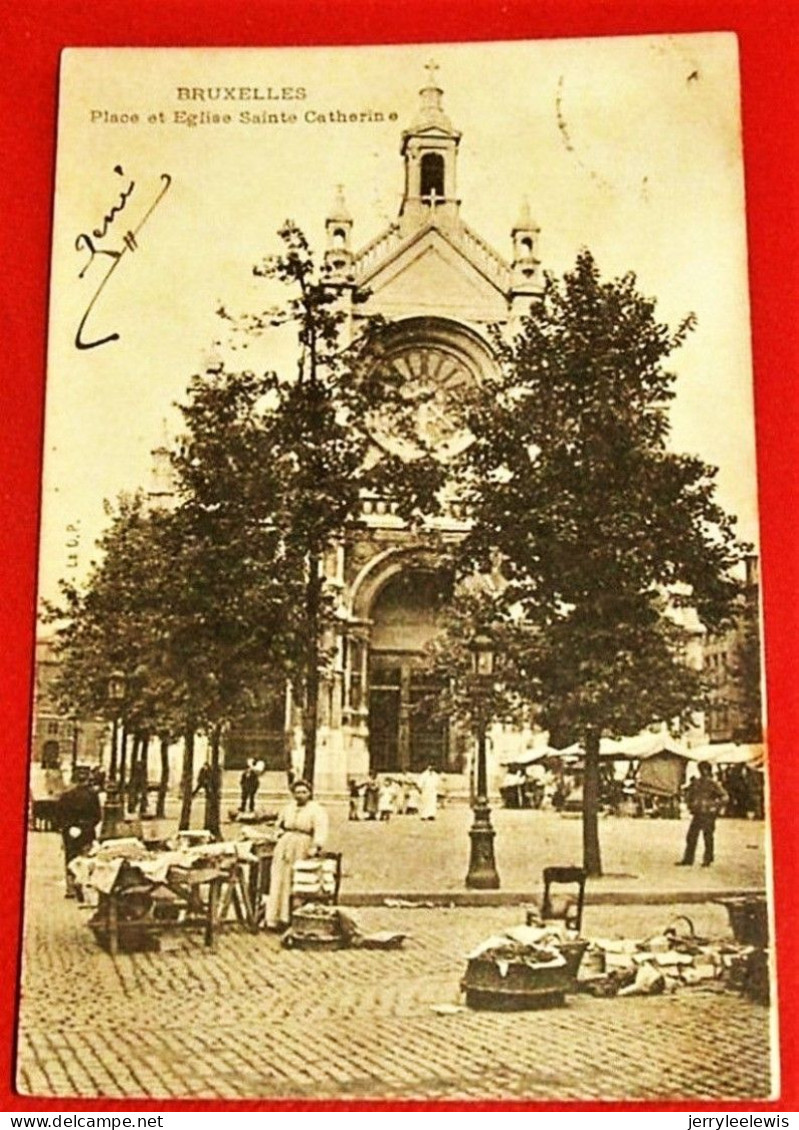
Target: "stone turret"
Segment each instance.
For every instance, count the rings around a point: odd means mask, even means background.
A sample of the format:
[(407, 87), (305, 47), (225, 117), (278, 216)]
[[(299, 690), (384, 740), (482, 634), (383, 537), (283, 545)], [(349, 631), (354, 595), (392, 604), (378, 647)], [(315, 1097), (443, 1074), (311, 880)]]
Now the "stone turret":
[(540, 295), (542, 288), (538, 247), (540, 228), (532, 218), (528, 200), (525, 198), (522, 203), (519, 216), (511, 232), (513, 250), (512, 269), (512, 280), (509, 294), (512, 317), (525, 313), (533, 299)]
[(333, 206), (325, 221), (325, 228), (327, 239), (327, 245), (324, 258), (325, 270), (332, 281), (350, 281), (353, 256), (351, 245), (351, 236), (353, 224), (352, 217), (345, 203), (343, 186), (339, 184)]

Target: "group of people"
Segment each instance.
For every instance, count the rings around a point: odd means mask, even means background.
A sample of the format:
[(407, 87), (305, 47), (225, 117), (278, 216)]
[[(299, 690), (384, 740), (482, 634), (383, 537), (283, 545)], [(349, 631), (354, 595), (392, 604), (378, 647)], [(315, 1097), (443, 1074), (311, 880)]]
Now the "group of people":
[[(701, 836), (703, 843), (702, 867), (712, 866), (715, 855), (715, 827), (717, 818), (722, 815), (737, 815), (745, 817), (754, 809), (749, 797), (757, 796), (756, 787), (749, 786), (750, 780), (762, 779), (762, 774), (745, 766), (736, 766), (721, 771), (716, 779), (711, 764), (704, 762), (698, 765), (697, 774), (690, 782), (685, 791), (685, 801), (691, 818), (687, 831), (683, 856), (678, 862), (678, 866), (693, 866)], [(544, 776), (532, 778), (519, 767), (510, 767), (500, 789), (504, 804), (509, 807), (540, 807), (544, 804), (551, 804), (553, 808), (559, 808), (559, 793), (567, 795), (573, 784), (565, 773), (554, 775), (550, 769), (544, 769)], [(533, 783), (542, 785), (544, 799), (537, 804), (532, 804)], [(634, 783), (635, 774), (632, 764), (627, 776), (621, 784), (623, 790), (627, 782)], [(608, 775), (605, 771), (599, 785), (607, 784)], [(745, 786), (751, 787), (752, 791), (744, 793)], [(603, 790), (600, 786), (600, 802)]]
[[(298, 779), (291, 786), (292, 799), (282, 810), (277, 821), (278, 838), (272, 864), (270, 888), (266, 908), (266, 926), (276, 931), (289, 923), (293, 867), (295, 862), (320, 855), (324, 852), (328, 831), (328, 819), (324, 808), (312, 799), (312, 788), (306, 780)], [(75, 897), (75, 885), (68, 867), (71, 861), (89, 849), (96, 839), (101, 816), (101, 805), (96, 787), (86, 778), (80, 778), (61, 794), (56, 804), (57, 824), (62, 837), (66, 869), (66, 897)], [(257, 792), (258, 765), (248, 766), (255, 775), (256, 787), (247, 786), (247, 800)]]
[[(263, 761), (257, 761), (249, 759), (245, 768), (241, 774), (239, 782), (241, 794), (239, 812), (243, 813), (255, 811), (256, 798), (260, 785), (260, 779), (265, 767)], [(213, 781), (213, 768), (210, 762), (206, 762), (200, 768), (192, 794), (194, 798), (201, 792), (208, 795), (211, 789)]]
[(373, 770), (365, 781), (359, 781), (354, 777), (348, 778), (349, 806), (348, 820), (369, 820), (388, 821), (392, 815), (418, 815), (421, 820), (435, 820), (441, 791), (441, 777), (434, 766), (430, 765), (417, 777), (409, 773), (389, 775), (379, 774)]

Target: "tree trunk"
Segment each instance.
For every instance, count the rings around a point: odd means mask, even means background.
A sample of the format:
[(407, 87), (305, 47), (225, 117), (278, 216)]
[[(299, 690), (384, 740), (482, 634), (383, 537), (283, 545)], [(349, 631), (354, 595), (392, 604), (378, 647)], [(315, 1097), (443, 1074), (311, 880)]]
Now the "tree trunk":
[(120, 796), (124, 801), (127, 777), (127, 763), (128, 741), (129, 736), (127, 726), (123, 723), (120, 748), (120, 756), (118, 770), (118, 777)]
[(142, 738), (139, 762), (138, 784), (139, 790), (139, 813), (141, 817), (148, 814), (149, 757), (149, 750), (151, 738), (150, 735), (144, 735)]
[(597, 877), (602, 875), (602, 871), (598, 827), (600, 729), (587, 728), (584, 735), (585, 755), (583, 794), (583, 866), (588, 875)]
[(293, 739), (294, 729), (292, 726), (284, 736), (284, 762), (287, 779), (287, 785), (289, 792), (295, 778), (294, 765), (292, 753), (293, 751)]
[(210, 734), (211, 746), (211, 765), (210, 784), (206, 791), (205, 828), (217, 839), (221, 839), (221, 794), (222, 774), (220, 756), (220, 747), (221, 729), (219, 725), (215, 725), (212, 729)]
[(194, 744), (195, 734), (193, 728), (188, 728), (184, 735), (184, 746), (181, 781), (181, 809), (179, 823), (179, 830), (189, 830), (191, 823), (191, 815), (194, 772)]
[(128, 812), (136, 811), (140, 790), (140, 769), (142, 742), (142, 737), (137, 733), (132, 736), (130, 762), (126, 794)]
[(156, 804), (156, 817), (161, 818), (165, 817), (166, 811), (166, 801), (169, 783), (169, 759), (168, 755), (169, 747), (169, 741), (167, 737), (161, 737), (160, 744), (161, 773), (160, 778)]
[(308, 637), (305, 708), (303, 723), (304, 739), (304, 776), (313, 787), (315, 774), (319, 694), (319, 624), (322, 586), (321, 564), (318, 553), (311, 553), (309, 575), (306, 593), (306, 617)]

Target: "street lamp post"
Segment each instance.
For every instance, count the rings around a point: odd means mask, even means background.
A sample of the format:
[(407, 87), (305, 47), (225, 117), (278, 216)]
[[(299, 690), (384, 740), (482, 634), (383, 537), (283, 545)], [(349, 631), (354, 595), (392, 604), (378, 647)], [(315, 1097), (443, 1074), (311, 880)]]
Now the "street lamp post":
[(108, 700), (113, 710), (111, 758), (109, 768), (109, 777), (106, 787), (106, 794), (100, 838), (105, 839), (113, 838), (119, 834), (119, 826), (123, 818), (123, 808), (118, 779), (118, 762), (117, 757), (119, 722), (121, 707), (125, 697), (126, 688), (124, 672), (114, 671), (108, 678)]
[(493, 644), (490, 638), (477, 634), (468, 646), (472, 656), (472, 671), (477, 686), (478, 704), (476, 729), (477, 753), (476, 794), (473, 805), (473, 825), (469, 832), (471, 844), (469, 866), (465, 882), (466, 887), (473, 889), (499, 889), (500, 883), (494, 856), (494, 830), (491, 824), (488, 800), (486, 756), (486, 689), (493, 676), (494, 662)]

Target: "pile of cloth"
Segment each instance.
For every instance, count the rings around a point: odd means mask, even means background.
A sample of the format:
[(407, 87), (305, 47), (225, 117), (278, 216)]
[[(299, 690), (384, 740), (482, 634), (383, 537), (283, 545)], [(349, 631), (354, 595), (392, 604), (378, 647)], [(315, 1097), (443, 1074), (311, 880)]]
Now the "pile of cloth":
[(564, 944), (576, 941), (575, 935), (559, 926), (518, 926), (510, 927), (482, 942), (467, 956), (467, 960), (491, 960), (497, 967), (501, 976), (505, 978), (511, 964), (516, 965), (523, 964), (532, 969), (565, 967), (567, 958), (563, 951)]
[(199, 843), (189, 846), (177, 839), (167, 851), (150, 851), (140, 839), (131, 837), (113, 839), (94, 844), (89, 852), (74, 859), (68, 866), (86, 901), (92, 903), (92, 892), (109, 893), (117, 887), (121, 876), (133, 872), (141, 883), (157, 885), (167, 883), (173, 870), (179, 872), (203, 869), (217, 869), (224, 870), (238, 860), (251, 861), (255, 859), (249, 838), (233, 841)]
[(304, 859), (294, 862), (292, 869), (292, 894), (308, 898), (312, 896), (333, 896), (336, 889), (337, 863), (336, 859)]
[[(119, 921), (127, 924), (140, 923), (180, 924), (199, 912), (190, 893), (198, 884), (210, 881), (229, 872), (239, 861), (254, 862), (258, 845), (249, 839), (216, 843), (204, 836), (179, 833), (164, 851), (150, 851), (141, 840), (133, 837), (111, 839), (93, 845), (89, 852), (72, 860), (68, 867), (75, 881), (79, 900), (85, 908), (97, 911), (87, 924), (95, 931), (104, 929), (106, 924), (102, 909), (102, 898), (114, 894)], [(128, 934), (134, 947), (143, 939), (136, 941)]]
[(718, 988), (740, 988), (756, 948), (733, 941), (714, 941), (696, 936), (691, 928), (689, 933), (682, 932), (674, 925), (660, 933), (642, 940), (600, 938), (591, 940), (580, 970), (579, 989), (596, 996), (606, 997), (661, 994), (688, 987)]

